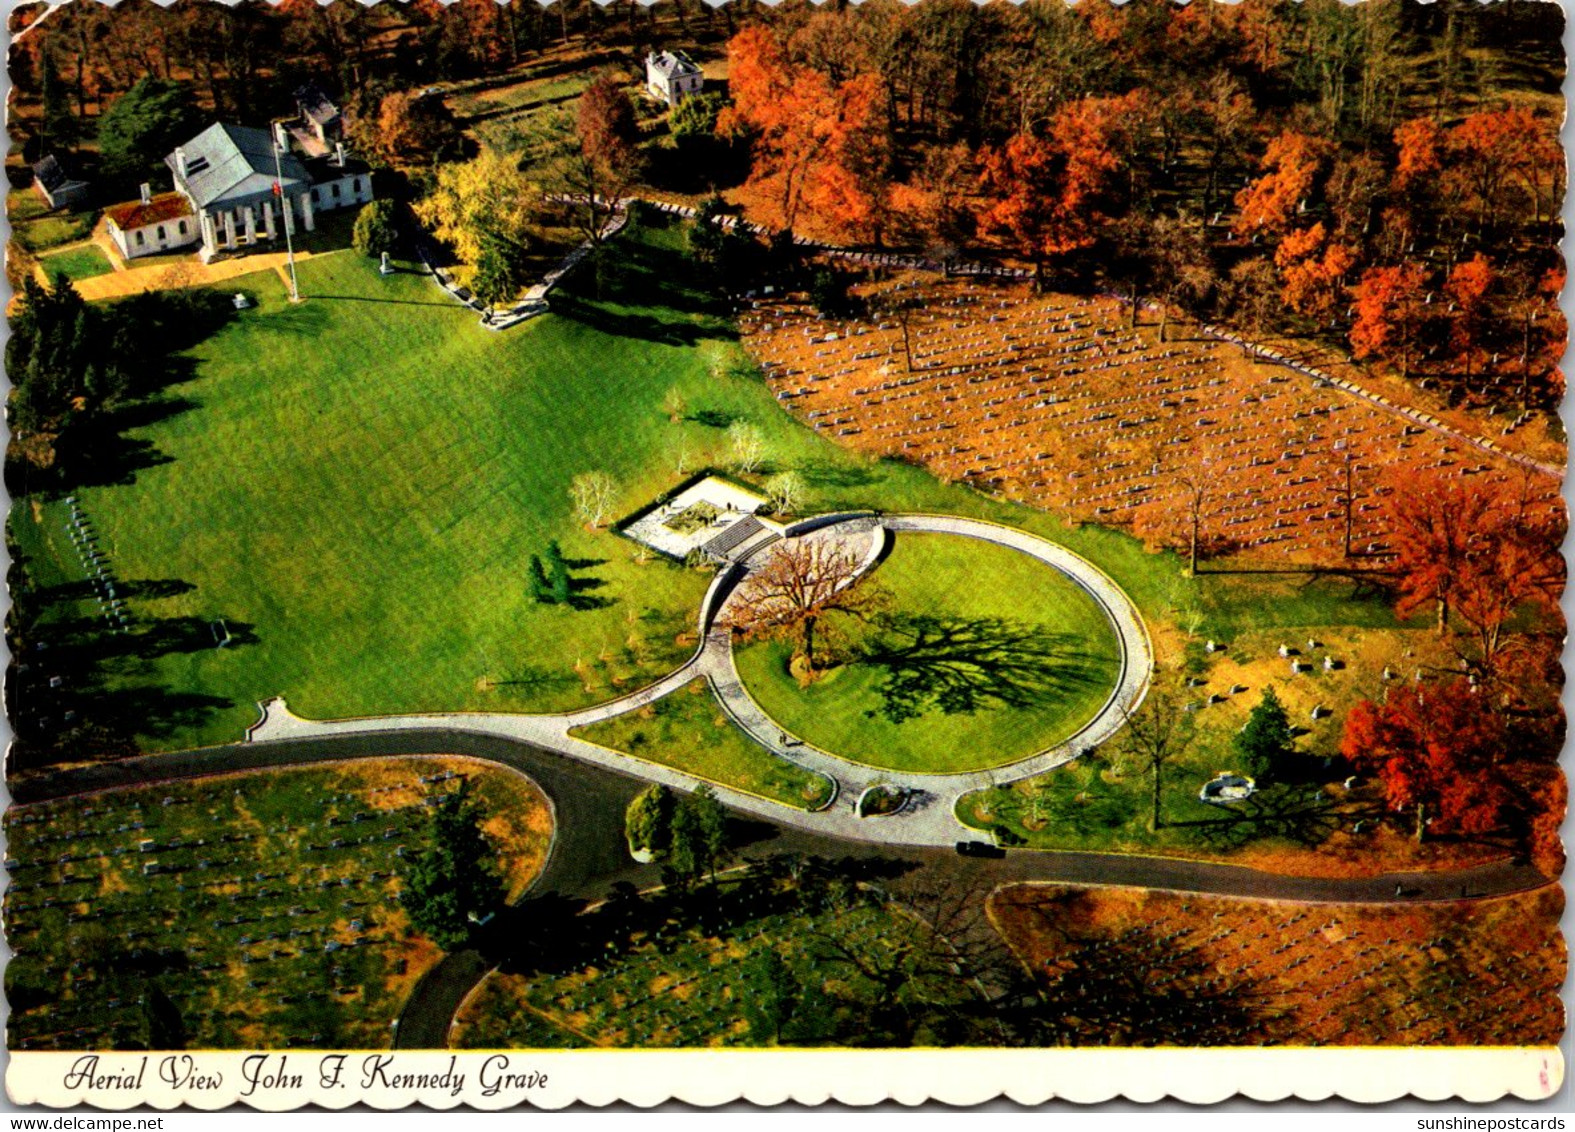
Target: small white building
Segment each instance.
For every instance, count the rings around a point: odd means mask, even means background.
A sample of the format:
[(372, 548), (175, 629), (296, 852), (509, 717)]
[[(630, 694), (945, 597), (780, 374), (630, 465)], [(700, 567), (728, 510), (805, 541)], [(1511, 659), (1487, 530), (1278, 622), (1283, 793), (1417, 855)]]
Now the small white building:
[(675, 107), (685, 99), (701, 92), (704, 80), (702, 69), (681, 51), (665, 51), (646, 55), (647, 91), (670, 107)]
[(180, 192), (169, 192), (153, 195), (149, 184), (143, 184), (139, 200), (116, 205), (105, 210), (106, 231), (125, 260), (183, 249), (195, 243), (199, 237), (198, 227), (191, 204)]
[(34, 188), (51, 209), (77, 207), (87, 203), (90, 189), (88, 183), (71, 177), (55, 155), (49, 154), (32, 166)]

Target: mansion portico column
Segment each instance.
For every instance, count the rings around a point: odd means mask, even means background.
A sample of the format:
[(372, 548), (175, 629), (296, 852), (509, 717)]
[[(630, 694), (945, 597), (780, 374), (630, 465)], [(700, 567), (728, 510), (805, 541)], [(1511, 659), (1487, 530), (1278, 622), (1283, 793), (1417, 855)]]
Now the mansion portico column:
[(310, 232), (315, 230), (314, 212), (311, 193), (307, 192), (300, 198), (302, 203), (304, 224), (306, 230)]
[(267, 199), (262, 202), (263, 230), (265, 237), (270, 241), (275, 239), (273, 200)]
[(256, 221), (256, 211), (254, 206), (249, 205), (244, 207), (244, 232), (247, 245), (255, 244), (257, 240)]
[(213, 215), (207, 211), (202, 211), (199, 216), (202, 243), (200, 255), (204, 262), (209, 261), (218, 249), (218, 242)]

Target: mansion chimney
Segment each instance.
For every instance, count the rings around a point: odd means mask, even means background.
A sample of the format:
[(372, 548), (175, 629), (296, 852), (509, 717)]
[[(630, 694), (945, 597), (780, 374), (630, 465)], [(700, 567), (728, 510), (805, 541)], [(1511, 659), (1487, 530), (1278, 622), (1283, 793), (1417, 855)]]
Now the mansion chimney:
[(145, 182), (140, 185), (140, 201), (143, 205), (147, 205), (151, 203), (151, 184)]

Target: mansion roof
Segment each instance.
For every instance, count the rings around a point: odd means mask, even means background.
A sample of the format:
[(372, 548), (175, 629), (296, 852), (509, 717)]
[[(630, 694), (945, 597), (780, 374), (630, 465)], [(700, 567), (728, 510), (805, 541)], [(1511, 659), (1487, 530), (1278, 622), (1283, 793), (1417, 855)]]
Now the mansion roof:
[[(165, 159), (177, 183), (200, 210), (217, 204), (254, 198), (271, 193), (274, 182), (280, 180), (285, 191), (309, 181), (307, 170), (296, 156), (287, 152), (276, 156), (271, 133), (265, 129), (216, 122)], [(183, 175), (177, 155), (184, 156), (185, 170)]]

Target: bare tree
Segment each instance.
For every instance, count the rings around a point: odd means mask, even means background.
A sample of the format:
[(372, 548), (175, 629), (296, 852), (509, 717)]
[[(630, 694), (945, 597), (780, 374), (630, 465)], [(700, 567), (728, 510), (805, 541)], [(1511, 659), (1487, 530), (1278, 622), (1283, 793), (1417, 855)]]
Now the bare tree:
[(593, 527), (599, 527), (610, 514), (615, 502), (618, 490), (618, 484), (607, 472), (597, 470), (576, 475), (570, 485), (570, 497), (576, 513), (583, 524)]
[(765, 439), (759, 427), (744, 421), (736, 421), (728, 428), (727, 434), (731, 449), (734, 465), (740, 472), (751, 473), (759, 468), (765, 457)]
[(775, 637), (794, 641), (795, 657), (802, 658), (809, 674), (815, 673), (815, 648), (817, 628), (828, 614), (836, 612), (863, 619), (887, 605), (885, 591), (861, 579), (859, 556), (844, 542), (822, 538), (788, 539), (772, 549), (765, 563), (746, 577), (723, 611), (722, 623), (750, 637)]
[(1185, 751), (1192, 736), (1192, 716), (1185, 711), (1173, 689), (1156, 685), (1149, 692), (1143, 705), (1136, 711), (1121, 707), (1125, 724), (1115, 740), (1118, 750), (1138, 763), (1152, 778), (1152, 804), (1149, 827), (1151, 833), (1161, 826), (1160, 806), (1163, 768)]
[(873, 299), (871, 304), (872, 312), (879, 320), (895, 322), (902, 334), (902, 339), (906, 372), (915, 372), (912, 336), (923, 301), (898, 290), (892, 289)]
[(779, 513), (794, 513), (802, 506), (807, 489), (803, 476), (796, 471), (788, 470), (772, 476), (766, 481), (766, 486), (773, 508)]

